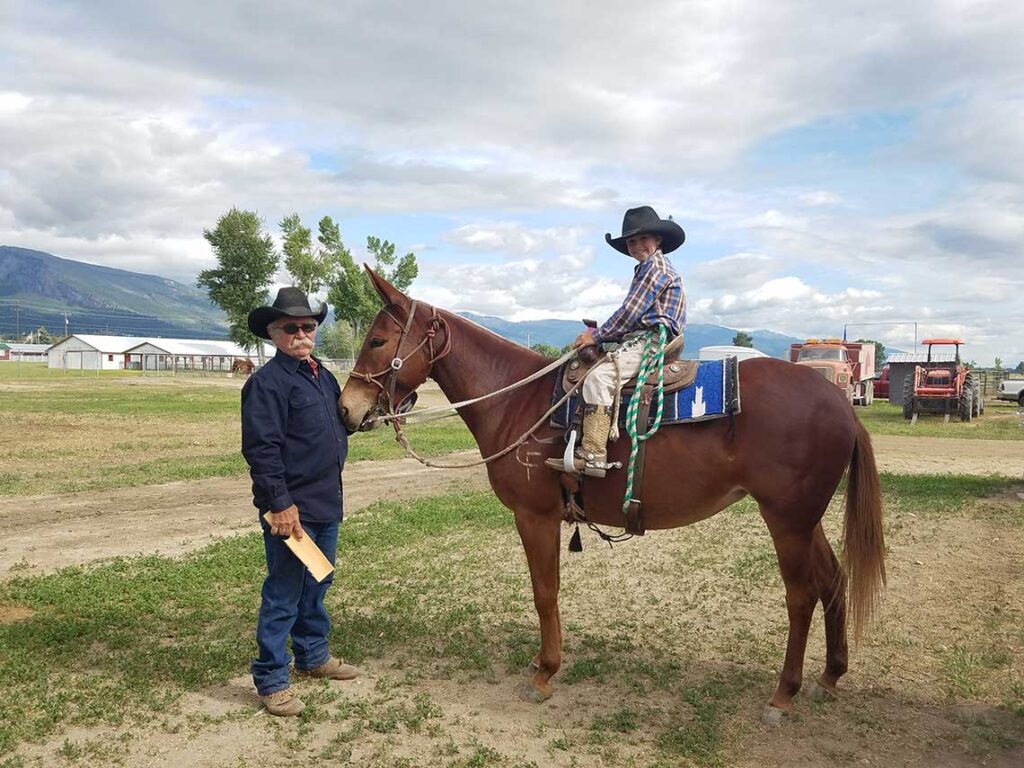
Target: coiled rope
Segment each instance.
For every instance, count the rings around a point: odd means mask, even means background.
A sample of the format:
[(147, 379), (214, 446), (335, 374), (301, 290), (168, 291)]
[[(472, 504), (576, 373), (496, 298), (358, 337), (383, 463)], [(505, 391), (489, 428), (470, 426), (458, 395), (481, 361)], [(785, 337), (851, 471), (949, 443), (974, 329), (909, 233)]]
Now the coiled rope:
[[(660, 324), (657, 331), (651, 330), (647, 335), (640, 367), (636, 378), (637, 386), (627, 408), (626, 429), (630, 439), (631, 447), (627, 473), (627, 481), (622, 509), (625, 516), (632, 497), (637, 454), (639, 450), (640, 443), (651, 438), (660, 428), (663, 413), (664, 399), (664, 360), (667, 336), (667, 328)], [(657, 382), (656, 389), (657, 407), (655, 419), (648, 430), (641, 434), (637, 428), (638, 414), (643, 386), (655, 371), (657, 371)]]

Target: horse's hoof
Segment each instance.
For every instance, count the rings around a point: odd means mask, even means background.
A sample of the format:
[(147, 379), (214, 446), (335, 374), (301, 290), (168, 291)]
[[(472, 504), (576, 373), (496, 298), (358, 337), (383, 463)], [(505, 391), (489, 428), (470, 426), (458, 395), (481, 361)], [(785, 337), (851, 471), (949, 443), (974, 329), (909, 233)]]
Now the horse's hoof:
[(781, 724), (785, 716), (785, 711), (771, 705), (766, 705), (761, 716), (761, 722), (765, 725), (775, 727)]
[(837, 700), (837, 694), (834, 689), (830, 689), (816, 682), (811, 685), (809, 693), (811, 701), (819, 703), (829, 703)]
[(539, 689), (529, 681), (519, 686), (519, 698), (525, 702), (539, 704), (551, 697), (550, 690), (546, 693)]
[(534, 661), (530, 661), (527, 665), (523, 670), (523, 675), (530, 677), (533, 677), (539, 670), (539, 665)]

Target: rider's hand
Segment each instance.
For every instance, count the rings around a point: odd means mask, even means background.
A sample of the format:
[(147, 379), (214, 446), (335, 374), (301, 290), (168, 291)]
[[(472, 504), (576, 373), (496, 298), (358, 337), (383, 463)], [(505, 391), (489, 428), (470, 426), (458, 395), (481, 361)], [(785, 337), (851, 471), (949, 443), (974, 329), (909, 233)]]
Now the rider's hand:
[(588, 328), (581, 332), (574, 342), (574, 348), (579, 348), (596, 345), (591, 329)]
[(271, 512), (269, 516), (269, 524), (272, 535), (286, 537), (290, 535), (294, 536), (297, 541), (303, 539), (303, 530), (299, 521), (299, 514), (297, 506), (293, 505), (279, 512)]

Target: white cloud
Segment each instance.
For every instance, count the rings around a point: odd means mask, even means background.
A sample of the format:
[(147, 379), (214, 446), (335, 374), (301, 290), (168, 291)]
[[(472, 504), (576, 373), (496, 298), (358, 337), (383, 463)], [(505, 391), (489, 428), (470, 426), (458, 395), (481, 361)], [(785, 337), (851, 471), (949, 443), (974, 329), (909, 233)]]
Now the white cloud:
[[(523, 256), (568, 249), (575, 249), (583, 232), (580, 228), (566, 227), (554, 227), (541, 230), (529, 229), (517, 223), (504, 223), (491, 225), (474, 224), (462, 226), (446, 234), (441, 238), (445, 241), (469, 250), (495, 251), (515, 256)], [(582, 262), (577, 266), (585, 266)]]
[(828, 190), (815, 190), (799, 195), (799, 199), (803, 204), (814, 207), (825, 206), (831, 206), (839, 204), (843, 201), (842, 197), (836, 193)]
[[(847, 322), (900, 315), (958, 327), (983, 342), (986, 356), (1024, 356), (1020, 289), (1024, 282), (1024, 101), (1020, 94), (1024, 5), (1003, 2), (869, 3), (812, 15), (796, 3), (653, 2), (643, 12), (611, 2), (490, 4), (315, 3), (292, 15), (260, 3), (75, 3), (11, 0), (7, 24), (0, 26), (0, 240), (76, 258), (187, 279), (213, 259), (200, 233), (231, 205), (258, 210), (271, 228), (288, 212), (341, 219), (442, 217), (452, 224), (407, 233), (423, 256), (420, 286), (441, 303), (516, 317), (550, 311), (569, 316), (609, 311), (625, 291), (628, 269), (604, 273), (602, 232), (617, 230), (623, 208), (646, 201), (683, 223), (690, 240), (678, 256), (691, 299), (691, 314), (742, 326), (817, 333)], [(794, 159), (783, 149), (763, 168), (747, 154), (791, 129), (826, 125), (841, 135)], [(894, 145), (871, 151), (871, 139), (840, 126), (865, 114), (900, 123)], [(500, 264), (479, 263), (480, 252), (504, 257)]]

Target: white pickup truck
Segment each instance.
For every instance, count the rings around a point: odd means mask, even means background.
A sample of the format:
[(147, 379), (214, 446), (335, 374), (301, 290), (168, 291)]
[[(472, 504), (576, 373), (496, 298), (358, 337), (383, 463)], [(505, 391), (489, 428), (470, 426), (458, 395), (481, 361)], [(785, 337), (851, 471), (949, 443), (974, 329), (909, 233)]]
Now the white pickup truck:
[(1024, 379), (1006, 379), (1001, 384), (998, 399), (1003, 400), (1015, 401), (1024, 407)]

